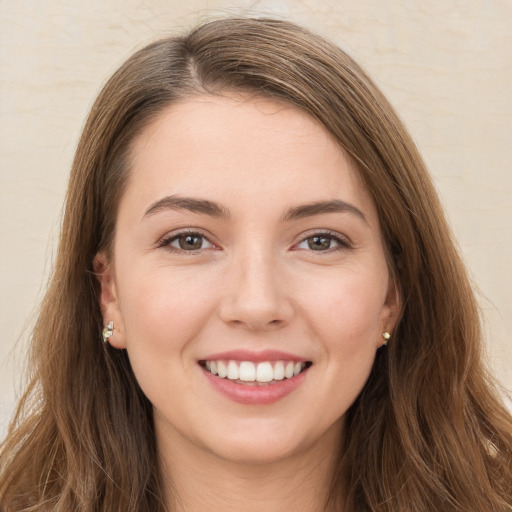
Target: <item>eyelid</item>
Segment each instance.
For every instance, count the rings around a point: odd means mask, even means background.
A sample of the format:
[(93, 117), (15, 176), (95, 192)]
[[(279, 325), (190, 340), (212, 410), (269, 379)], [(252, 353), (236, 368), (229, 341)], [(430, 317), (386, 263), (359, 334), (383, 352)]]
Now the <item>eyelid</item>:
[[(157, 243), (157, 248), (165, 248), (171, 252), (195, 254), (201, 251), (214, 248), (220, 251), (221, 247), (213, 241), (211, 236), (205, 233), (201, 228), (189, 227), (175, 230), (168, 233), (161, 237)], [(321, 251), (308, 250), (311, 252), (325, 253), (334, 252), (338, 250), (348, 249), (352, 248), (353, 244), (349, 237), (339, 232), (328, 229), (314, 229), (301, 234), (299, 240), (292, 245), (292, 249), (297, 249), (297, 246), (313, 236), (325, 236), (335, 240), (339, 244), (337, 247)], [(170, 246), (170, 243), (184, 235), (195, 235), (204, 238), (212, 247), (198, 249), (196, 250), (185, 250)]]
[[(179, 253), (196, 254), (202, 251), (214, 248), (217, 249), (221, 249), (216, 243), (212, 241), (212, 237), (204, 233), (204, 231), (200, 228), (188, 227), (175, 230), (165, 234), (156, 244), (157, 248), (164, 248), (171, 252)], [(169, 245), (174, 241), (184, 235), (195, 235), (204, 238), (212, 247), (203, 248), (195, 250), (185, 250)]]
[(331, 238), (335, 240), (339, 243), (338, 247), (333, 248), (323, 251), (316, 251), (310, 250), (311, 252), (326, 253), (333, 252), (339, 250), (348, 249), (353, 247), (353, 244), (349, 237), (341, 233), (327, 229), (314, 229), (308, 232), (300, 234), (300, 239), (295, 243), (294, 243), (292, 248), (297, 248), (298, 245), (304, 242), (309, 238), (316, 236), (325, 236)]

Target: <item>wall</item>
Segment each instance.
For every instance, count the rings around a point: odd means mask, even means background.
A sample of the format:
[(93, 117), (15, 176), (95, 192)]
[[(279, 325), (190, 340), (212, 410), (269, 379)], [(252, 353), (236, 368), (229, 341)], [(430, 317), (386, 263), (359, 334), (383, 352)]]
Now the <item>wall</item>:
[(50, 0), (9, 2), (0, 0), (0, 333), (0, 435), (4, 431), (22, 386), (22, 372), (27, 338), (52, 265), (68, 171), (84, 118), (102, 83), (131, 52), (156, 37), (188, 27), (214, 14), (266, 12), (295, 20), (321, 32), (338, 42), (363, 64), (392, 101), (411, 130), (433, 174), (465, 258), (471, 270), (485, 316), (490, 361), (494, 372), (508, 388), (512, 390), (512, 352), (510, 336), (512, 329), (512, 103), (512, 2), (508, 0), (432, 0), (428, 1), (322, 0), (247, 2), (238, 1), (91, 0), (87, 2)]

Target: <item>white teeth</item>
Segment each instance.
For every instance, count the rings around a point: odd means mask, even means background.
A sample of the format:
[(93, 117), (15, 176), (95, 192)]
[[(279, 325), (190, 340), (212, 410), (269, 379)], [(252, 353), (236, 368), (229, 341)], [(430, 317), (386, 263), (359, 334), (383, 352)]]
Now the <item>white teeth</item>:
[(256, 368), (253, 362), (244, 361), (240, 363), (239, 370), (239, 379), (243, 381), (252, 382), (256, 380)]
[(238, 380), (239, 378), (239, 368), (236, 362), (234, 361), (229, 361), (227, 369), (227, 375), (228, 379), (233, 380)]
[(257, 363), (249, 361), (241, 361), (230, 360), (228, 361), (218, 360), (219, 361), (209, 360), (204, 362), (204, 367), (211, 373), (220, 377), (235, 381), (239, 380), (245, 382), (256, 382), (263, 385), (273, 381), (278, 381), (291, 378), (299, 374), (304, 369), (305, 364), (301, 362), (285, 361), (277, 361), (274, 363), (269, 361)]
[(224, 378), (227, 376), (227, 368), (225, 364), (221, 361), (218, 361), (217, 364), (217, 372), (219, 377)]
[(261, 382), (269, 382), (274, 380), (274, 372), (272, 366), (270, 362), (262, 362), (257, 365), (256, 381)]
[(275, 364), (274, 369), (274, 380), (282, 380), (285, 376), (285, 371), (283, 362), (279, 361)]

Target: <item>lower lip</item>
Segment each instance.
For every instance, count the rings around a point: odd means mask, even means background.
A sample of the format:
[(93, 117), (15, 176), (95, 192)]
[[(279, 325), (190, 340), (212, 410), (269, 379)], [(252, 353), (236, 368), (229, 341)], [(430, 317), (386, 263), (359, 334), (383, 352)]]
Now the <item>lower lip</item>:
[(206, 377), (212, 386), (220, 393), (229, 399), (235, 402), (246, 405), (267, 405), (278, 401), (291, 393), (304, 381), (307, 370), (302, 371), (301, 373), (294, 377), (263, 386), (247, 384), (239, 384), (228, 379), (215, 376), (206, 370), (202, 369)]

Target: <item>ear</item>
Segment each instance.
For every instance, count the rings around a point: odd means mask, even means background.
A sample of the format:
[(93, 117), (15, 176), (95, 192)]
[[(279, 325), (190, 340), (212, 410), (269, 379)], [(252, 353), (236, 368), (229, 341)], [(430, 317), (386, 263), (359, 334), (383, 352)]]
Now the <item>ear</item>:
[(401, 310), (401, 295), (398, 286), (394, 280), (390, 277), (384, 304), (383, 305), (380, 312), (380, 331), (377, 346), (378, 347), (382, 346), (387, 340), (382, 339), (382, 333), (386, 332), (390, 334), (391, 338), (399, 318)]
[(113, 266), (104, 253), (98, 253), (94, 259), (93, 266), (97, 279), (100, 285), (99, 301), (103, 319), (103, 325), (105, 326), (112, 321), (114, 329), (113, 334), (108, 340), (108, 343), (115, 348), (122, 349), (126, 349), (126, 339), (123, 318), (120, 307), (119, 302)]

